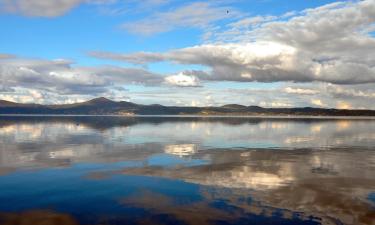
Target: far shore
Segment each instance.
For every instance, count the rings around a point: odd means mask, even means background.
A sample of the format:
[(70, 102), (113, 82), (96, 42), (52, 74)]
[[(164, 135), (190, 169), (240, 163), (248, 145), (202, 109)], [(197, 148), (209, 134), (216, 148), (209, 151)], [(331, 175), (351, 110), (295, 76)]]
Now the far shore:
[(134, 118), (151, 117), (176, 118), (180, 118), (178, 117), (185, 118), (259, 118), (282, 119), (341, 119), (362, 120), (375, 120), (375, 116), (330, 116), (296, 115), (200, 115), (196, 114), (184, 115), (127, 115), (105, 114), (100, 115), (88, 114), (0, 114), (0, 117), (111, 117)]

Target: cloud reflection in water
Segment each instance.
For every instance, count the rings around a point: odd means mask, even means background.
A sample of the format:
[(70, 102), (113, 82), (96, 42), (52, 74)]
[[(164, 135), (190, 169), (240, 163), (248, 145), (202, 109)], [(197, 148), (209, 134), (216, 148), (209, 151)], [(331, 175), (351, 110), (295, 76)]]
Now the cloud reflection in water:
[[(373, 205), (368, 199), (375, 191), (375, 151), (375, 121), (371, 120), (262, 119), (258, 118), (158, 118), (92, 117), (52, 117), (44, 118), (24, 117), (13, 118), (0, 118), (0, 173), (4, 178), (31, 169), (42, 169), (47, 171), (53, 168), (73, 169), (81, 165), (96, 165), (76, 177), (84, 182), (109, 182), (115, 177), (140, 176), (146, 180), (150, 177), (184, 181), (199, 186), (200, 201), (178, 206), (171, 192), (162, 193), (153, 187), (147, 187), (144, 191), (137, 189), (134, 195), (123, 196), (116, 200), (123, 205), (138, 207), (157, 212), (163, 215), (174, 215), (174, 219), (185, 221), (194, 218), (193, 214), (202, 211), (207, 211), (224, 221), (245, 218), (243, 214), (260, 215), (274, 215), (278, 210), (282, 210), (283, 218), (293, 218), (293, 212), (299, 212), (305, 220), (310, 215), (321, 218), (324, 224), (336, 224), (338, 220), (346, 224), (371, 224), (374, 216)], [(236, 208), (235, 213), (229, 216), (221, 211), (220, 207)], [(195, 221), (209, 223), (213, 218), (195, 217)], [(151, 196), (160, 200), (156, 205), (150, 202)], [(252, 198), (250, 206), (241, 200)], [(167, 182), (161, 179), (160, 184)]]

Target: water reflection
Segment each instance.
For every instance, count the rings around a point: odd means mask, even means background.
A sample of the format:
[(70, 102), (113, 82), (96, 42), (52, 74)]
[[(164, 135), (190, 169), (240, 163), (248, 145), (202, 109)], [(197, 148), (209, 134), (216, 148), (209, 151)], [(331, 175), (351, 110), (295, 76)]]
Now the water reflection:
[(375, 154), (370, 151), (332, 149), (328, 151), (297, 150), (291, 151), (265, 151), (259, 150), (237, 151), (212, 151), (208, 150), (200, 153), (204, 155), (208, 154), (211, 159), (210, 164), (191, 167), (174, 168), (172, 169), (160, 166), (129, 168), (121, 171), (126, 174), (132, 174), (165, 177), (175, 179), (181, 179), (187, 182), (196, 183), (200, 185), (230, 188), (233, 192), (237, 191), (245, 196), (250, 192), (252, 197), (270, 206), (297, 211), (301, 211), (310, 215), (319, 216), (327, 225), (338, 218), (345, 224), (370, 224), (375, 215), (375, 212), (368, 199), (369, 194), (375, 190), (375, 161), (368, 155)]
[(176, 155), (182, 157), (184, 156), (195, 155), (193, 154), (197, 153), (197, 145), (193, 144), (179, 144), (175, 145), (165, 145), (164, 151), (168, 154)]
[(136, 152), (142, 157), (149, 154), (166, 153), (182, 156), (195, 154), (202, 149), (217, 148), (281, 148), (285, 149), (302, 148), (308, 148), (321, 149), (338, 147), (343, 148), (359, 147), (364, 148), (372, 148), (375, 144), (375, 125), (374, 121), (363, 120), (357, 121), (329, 120), (297, 120), (237, 119), (224, 118), (220, 119), (198, 118), (126, 118), (116, 117), (112, 118), (92, 117), (53, 117), (49, 118), (37, 117), (26, 117), (12, 118), (2, 117), (0, 121), (0, 167), (37, 166), (52, 166), (60, 163), (68, 165), (73, 162), (88, 161), (108, 161), (129, 159), (129, 153)]
[[(249, 224), (257, 222), (263, 224), (374, 224), (375, 213), (373, 197), (375, 190), (375, 120), (311, 119), (205, 118), (69, 117), (0, 117), (0, 213), (0, 224), (20, 224), (27, 217), (39, 219), (43, 211), (48, 218), (73, 218), (72, 222), (87, 224), (117, 223), (144, 224)], [(51, 194), (47, 198), (44, 193)]]

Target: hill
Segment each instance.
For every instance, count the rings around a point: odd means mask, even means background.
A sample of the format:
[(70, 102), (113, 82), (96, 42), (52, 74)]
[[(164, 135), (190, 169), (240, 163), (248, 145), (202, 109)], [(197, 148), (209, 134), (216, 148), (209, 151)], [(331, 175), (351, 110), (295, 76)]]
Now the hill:
[(54, 105), (26, 104), (18, 103), (2, 100), (0, 100), (0, 114), (42, 114), (65, 115), (152, 115), (227, 115), (250, 116), (375, 116), (375, 110), (351, 110), (331, 109), (306, 107), (302, 108), (264, 108), (257, 106), (247, 106), (235, 104), (230, 104), (219, 107), (196, 107), (174, 106), (165, 106), (157, 104), (149, 105), (143, 105), (125, 101), (113, 101), (103, 97), (102, 97), (79, 103)]

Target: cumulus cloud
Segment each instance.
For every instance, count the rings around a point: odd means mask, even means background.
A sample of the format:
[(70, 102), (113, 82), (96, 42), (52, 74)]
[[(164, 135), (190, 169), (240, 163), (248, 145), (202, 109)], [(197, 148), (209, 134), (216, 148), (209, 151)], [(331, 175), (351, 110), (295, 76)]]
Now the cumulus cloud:
[[(183, 70), (172, 75), (163, 76), (141, 68), (127, 68), (116, 66), (100, 66), (90, 67), (76, 66), (69, 60), (48, 60), (22, 59), (6, 54), (0, 54), (0, 98), (16, 98), (23, 101), (27, 99), (56, 99), (60, 101), (69, 101), (58, 96), (70, 96), (70, 99), (81, 99), (85, 95), (123, 96), (140, 103), (159, 103), (169, 105), (221, 105), (231, 103), (269, 107), (292, 107), (301, 106), (355, 108), (374, 108), (372, 103), (375, 97), (375, 39), (373, 35), (375, 28), (375, 2), (371, 0), (340, 2), (298, 12), (292, 12), (279, 16), (257, 16), (246, 18), (240, 18), (233, 23), (226, 13), (227, 7), (209, 2), (197, 2), (178, 6), (168, 11), (154, 13), (144, 19), (123, 25), (131, 32), (146, 35), (167, 31), (177, 28), (199, 28), (211, 33), (206, 41), (199, 45), (162, 52), (138, 52), (127, 54), (99, 51), (88, 53), (93, 57), (122, 61), (144, 66), (153, 63), (165, 61), (182, 65), (190, 69), (192, 65), (200, 65), (204, 68), (200, 70)], [(218, 89), (202, 88), (177, 88), (182, 87), (195, 87), (210, 81), (261, 82), (282, 82), (279, 88), (237, 88)], [(44, 14), (32, 13), (33, 2), (45, 2), (33, 0), (28, 1), (18, 0), (14, 1), (0, 0), (2, 7), (12, 4), (31, 4), (27, 9), (31, 12), (22, 12), (20, 8), (6, 9), (31, 16), (56, 16), (86, 1), (62, 0), (45, 3), (46, 7), (54, 2), (66, 4), (60, 8), (61, 12), (50, 12), (46, 9)], [(147, 90), (129, 93), (123, 88), (128, 84), (155, 85), (164, 87), (155, 91)], [(216, 21), (228, 20), (232, 22), (219, 28), (212, 26)], [(165, 4), (169, 1), (159, 1), (149, 0), (150, 4)], [(102, 4), (108, 1), (95, 0), (89, 3)]]
[[(357, 84), (375, 82), (375, 68), (363, 63), (345, 62), (338, 60), (327, 62), (318, 62), (314, 58), (310, 58), (298, 49), (291, 46), (274, 42), (267, 42), (260, 41), (256, 42), (243, 44), (215, 44), (203, 45), (176, 50), (162, 54), (160, 53), (147, 53), (119, 54), (104, 52), (97, 52), (91, 53), (92, 56), (125, 61), (137, 64), (146, 64), (151, 62), (166, 61), (170, 61), (181, 64), (192, 65), (201, 65), (206, 66), (212, 70), (207, 76), (201, 77), (201, 79), (228, 81), (251, 82), (255, 81), (262, 82), (290, 81), (299, 82), (304, 82), (319, 81), (340, 84)], [(203, 75), (205, 71), (201, 71)]]
[(190, 75), (187, 75), (183, 73), (178, 73), (180, 74), (165, 77), (165, 82), (168, 84), (176, 86), (185, 87), (196, 87), (200, 86), (200, 82), (198, 78), (194, 76)]
[[(216, 42), (160, 53), (143, 52), (128, 54), (120, 54), (104, 52), (96, 52), (91, 55), (98, 57), (125, 61), (138, 64), (145, 64), (160, 61), (169, 61), (181, 64), (206, 66), (210, 71), (207, 76), (198, 77), (203, 80), (235, 81), (246, 82), (274, 82), (281, 81), (304, 82), (318, 81), (336, 84), (362, 84), (375, 82), (375, 39), (370, 33), (374, 31), (375, 15), (375, 2), (370, 0), (355, 2), (341, 2), (303, 11), (295, 14), (287, 15), (291, 18), (269, 16), (244, 19), (230, 25), (229, 34), (225, 32), (216, 34), (226, 43)], [(232, 33), (235, 27), (239, 33)]]
[[(279, 87), (265, 89), (261, 88), (185, 88), (181, 90), (181, 86), (186, 87), (195, 85), (200, 83), (191, 74), (195, 71), (188, 71), (175, 75), (163, 77), (138, 69), (130, 69), (119, 67), (73, 67), (69, 61), (61, 60), (37, 60), (23, 59), (18, 62), (9, 59), (6, 68), (1, 64), (0, 68), (1, 80), (0, 98), (20, 102), (55, 103), (67, 103), (85, 100), (94, 96), (103, 96), (119, 100), (130, 100), (138, 103), (151, 104), (157, 103), (166, 105), (207, 106), (218, 106), (230, 103), (249, 105), (259, 105), (265, 107), (297, 107), (306, 106), (330, 108), (334, 107), (347, 108), (374, 108), (373, 103), (375, 96), (375, 88), (372, 84), (348, 85), (344, 86), (321, 83), (305, 83), (301, 84), (291, 83), (285, 83)], [(154, 85), (169, 84), (156, 89), (145, 89), (141, 91), (134, 91), (130, 92), (124, 89), (123, 85), (133, 83), (148, 85)]]

